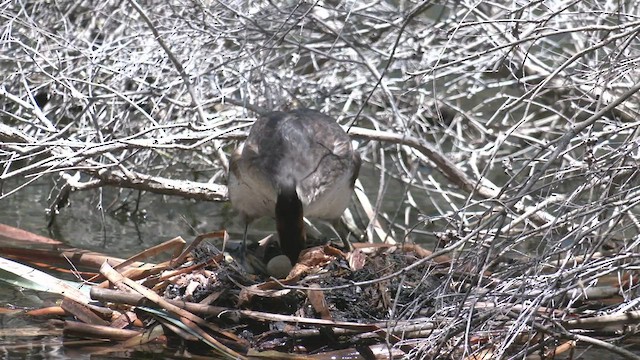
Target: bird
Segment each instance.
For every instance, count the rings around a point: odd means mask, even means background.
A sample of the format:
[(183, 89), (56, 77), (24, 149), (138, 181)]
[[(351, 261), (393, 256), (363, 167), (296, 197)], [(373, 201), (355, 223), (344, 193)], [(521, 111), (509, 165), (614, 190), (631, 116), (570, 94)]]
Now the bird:
[(333, 118), (318, 111), (309, 109), (299, 109), (288, 111), (275, 111), (260, 116), (254, 123), (245, 142), (232, 153), (229, 164), (228, 193), (232, 205), (241, 215), (245, 226), (242, 245), (242, 257), (246, 254), (247, 231), (250, 223), (259, 217), (275, 217), (281, 251), (295, 264), (306, 244), (304, 217), (335, 221), (340, 217), (349, 204), (361, 163), (360, 156), (353, 147), (350, 137)]

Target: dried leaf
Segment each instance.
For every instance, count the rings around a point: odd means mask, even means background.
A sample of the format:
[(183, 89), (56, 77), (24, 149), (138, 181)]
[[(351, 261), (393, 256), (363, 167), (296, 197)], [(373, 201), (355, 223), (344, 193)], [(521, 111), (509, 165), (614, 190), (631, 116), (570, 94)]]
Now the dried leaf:
[(141, 333), (138, 331), (123, 329), (119, 329), (108, 326), (91, 325), (80, 322), (70, 321), (64, 321), (64, 331), (80, 335), (84, 337), (89, 337), (103, 338), (117, 340), (127, 340)]
[(277, 298), (282, 297), (288, 295), (293, 290), (287, 289), (282, 289), (280, 283), (273, 281), (266, 282), (242, 288), (239, 295), (239, 305), (249, 303), (254, 296), (258, 296), (266, 298)]
[(4, 243), (11, 242), (27, 242), (32, 243), (45, 244), (62, 245), (62, 243), (56, 240), (47, 237), (41, 236), (31, 232), (4, 224), (0, 224), (0, 242)]
[(335, 260), (337, 256), (344, 256), (342, 252), (330, 246), (316, 246), (308, 249), (302, 252), (298, 261), (293, 268), (286, 279), (288, 281), (292, 281), (301, 277), (313, 269), (323, 267)]
[(58, 294), (83, 304), (89, 303), (90, 299), (88, 295), (89, 287), (79, 283), (75, 283), (62, 280), (56, 278), (43, 272), (25, 265), (0, 257), (0, 279), (13, 285), (34, 290)]
[(366, 263), (366, 256), (362, 250), (356, 249), (348, 254), (347, 256), (347, 260), (349, 264), (349, 266), (352, 271), (356, 271), (362, 269)]
[(85, 305), (77, 302), (67, 298), (62, 301), (61, 306), (64, 310), (72, 314), (81, 321), (89, 324), (107, 326), (111, 324), (98, 316), (91, 310)]
[(325, 297), (323, 292), (318, 284), (312, 284), (308, 287), (310, 288), (307, 292), (307, 296), (316, 313), (320, 314), (320, 317), (325, 320), (333, 320), (330, 312), (327, 306)]

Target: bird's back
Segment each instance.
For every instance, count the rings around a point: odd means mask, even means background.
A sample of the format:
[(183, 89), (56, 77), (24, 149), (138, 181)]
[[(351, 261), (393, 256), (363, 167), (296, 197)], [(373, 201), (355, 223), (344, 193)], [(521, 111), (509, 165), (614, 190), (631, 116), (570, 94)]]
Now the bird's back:
[(348, 204), (360, 163), (359, 157), (354, 151), (349, 137), (335, 120), (328, 116), (314, 110), (296, 110), (288, 112), (275, 112), (256, 120), (242, 149), (232, 157), (229, 185), (229, 195), (234, 206), (248, 218), (274, 215), (275, 203), (280, 184), (295, 182), (298, 196), (302, 202), (305, 216), (331, 219), (339, 217)]

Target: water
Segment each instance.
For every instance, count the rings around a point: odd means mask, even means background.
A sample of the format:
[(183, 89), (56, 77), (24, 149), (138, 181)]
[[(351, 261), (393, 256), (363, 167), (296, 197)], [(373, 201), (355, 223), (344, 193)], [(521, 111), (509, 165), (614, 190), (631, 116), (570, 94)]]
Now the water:
[(46, 214), (51, 183), (46, 181), (41, 182), (0, 201), (0, 222), (59, 240), (68, 246), (100, 252), (121, 257), (127, 257), (177, 236), (181, 236), (187, 240), (198, 232), (212, 231), (227, 227), (233, 232), (239, 232), (241, 227), (229, 212), (228, 205), (223, 203), (200, 203), (175, 197), (160, 196), (153, 194), (145, 194), (139, 199), (138, 212), (134, 211), (139, 192), (126, 190), (121, 191), (129, 196), (119, 196), (117, 189), (107, 188), (102, 191), (93, 190), (73, 193), (71, 197), (71, 205), (60, 210), (52, 226), (48, 228), (48, 219)]

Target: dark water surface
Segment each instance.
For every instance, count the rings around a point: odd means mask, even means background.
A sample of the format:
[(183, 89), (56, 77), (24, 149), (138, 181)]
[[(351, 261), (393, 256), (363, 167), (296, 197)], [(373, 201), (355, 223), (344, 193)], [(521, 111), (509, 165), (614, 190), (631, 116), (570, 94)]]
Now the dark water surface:
[(138, 196), (138, 191), (123, 190), (119, 195), (118, 189), (106, 188), (102, 191), (93, 190), (72, 193), (70, 205), (60, 210), (51, 228), (47, 228), (48, 220), (46, 215), (52, 183), (45, 181), (40, 182), (4, 199), (0, 200), (0, 222), (59, 240), (70, 246), (125, 257), (178, 236), (182, 236), (187, 240), (198, 231), (211, 231), (226, 227), (232, 231), (240, 229), (239, 224), (235, 224), (226, 204), (222, 203), (214, 203), (196, 202), (179, 198), (147, 194), (140, 198), (137, 213), (135, 209)]

